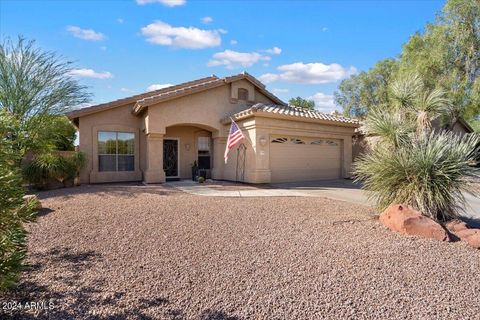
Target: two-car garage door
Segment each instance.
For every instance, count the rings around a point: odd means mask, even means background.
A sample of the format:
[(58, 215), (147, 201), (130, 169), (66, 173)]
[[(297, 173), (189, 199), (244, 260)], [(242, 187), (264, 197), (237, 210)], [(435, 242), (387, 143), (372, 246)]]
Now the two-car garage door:
[(312, 138), (281, 136), (275, 136), (270, 139), (270, 158), (271, 182), (281, 182), (300, 181), (330, 179), (336, 179), (341, 177), (341, 141), (334, 139)]

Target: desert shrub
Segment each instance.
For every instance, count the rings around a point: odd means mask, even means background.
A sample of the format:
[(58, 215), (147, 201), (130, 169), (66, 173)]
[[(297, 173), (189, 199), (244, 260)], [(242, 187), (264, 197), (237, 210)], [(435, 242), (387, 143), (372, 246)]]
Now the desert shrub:
[(24, 228), (24, 223), (34, 220), (35, 214), (35, 208), (37, 204), (33, 201), (24, 202), (23, 198), (25, 190), (22, 186), (22, 179), (19, 171), (15, 166), (17, 160), (18, 154), (14, 152), (14, 141), (11, 128), (13, 122), (10, 115), (5, 111), (0, 109), (0, 290), (4, 290), (12, 286), (16, 281), (26, 253), (26, 241), (27, 234)]
[(377, 142), (369, 153), (362, 156), (355, 162), (354, 171), (357, 181), (362, 181), (367, 194), (376, 204), (378, 209), (383, 210), (392, 203), (402, 203), (410, 205), (432, 219), (442, 221), (458, 216), (465, 202), (463, 192), (475, 193), (466, 179), (478, 175), (477, 169), (468, 166), (475, 158), (480, 141), (479, 134), (472, 134), (461, 137), (449, 132), (432, 130), (431, 120), (449, 114), (452, 107), (441, 90), (425, 90), (419, 78), (413, 75), (409, 78), (400, 79), (393, 83), (390, 89), (394, 106), (383, 111), (378, 108), (366, 117), (364, 129), (367, 135), (377, 137)]
[(479, 136), (475, 134), (462, 138), (451, 133), (437, 133), (424, 134), (410, 143), (394, 149), (379, 145), (372, 153), (362, 155), (356, 163), (355, 170), (358, 179), (362, 181), (369, 197), (374, 200), (380, 210), (384, 209), (392, 203), (402, 203), (407, 204), (417, 209), (425, 215), (435, 220), (444, 221), (456, 217), (460, 212), (465, 201), (462, 191), (475, 194), (475, 190), (465, 177), (478, 176), (478, 169), (470, 167), (469, 163), (475, 156), (473, 152), (480, 141)]
[(23, 174), (26, 180), (32, 184), (37, 188), (41, 189), (45, 188), (50, 181), (55, 180), (63, 183), (76, 177), (80, 171), (86, 164), (86, 158), (84, 154), (80, 152), (74, 154), (74, 155), (67, 157), (62, 156), (53, 152), (46, 153), (42, 153), (35, 156), (32, 161), (25, 165), (23, 169)]
[(85, 153), (81, 152), (76, 152), (74, 155), (66, 159), (68, 160), (73, 169), (72, 171), (75, 175), (70, 178), (74, 178), (80, 175), (80, 171), (85, 168), (85, 167), (87, 163), (87, 159)]

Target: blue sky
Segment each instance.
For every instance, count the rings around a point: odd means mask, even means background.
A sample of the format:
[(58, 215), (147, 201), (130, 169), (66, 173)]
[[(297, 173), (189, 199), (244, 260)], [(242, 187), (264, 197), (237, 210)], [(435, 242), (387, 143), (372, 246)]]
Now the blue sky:
[(20, 34), (30, 39), (35, 39), (40, 47), (54, 51), (75, 62), (75, 76), (93, 92), (92, 103), (100, 103), (146, 91), (149, 88), (178, 83), (210, 75), (224, 76), (247, 71), (266, 83), (267, 88), (284, 100), (297, 96), (315, 99), (318, 109), (326, 112), (336, 108), (333, 104), (332, 95), (341, 80), (353, 73), (368, 69), (379, 60), (398, 55), (402, 46), (414, 32), (422, 30), (427, 22), (432, 22), (444, 1), (227, 1), (159, 0), (91, 1), (16, 1), (0, 0), (0, 37), (15, 37)]

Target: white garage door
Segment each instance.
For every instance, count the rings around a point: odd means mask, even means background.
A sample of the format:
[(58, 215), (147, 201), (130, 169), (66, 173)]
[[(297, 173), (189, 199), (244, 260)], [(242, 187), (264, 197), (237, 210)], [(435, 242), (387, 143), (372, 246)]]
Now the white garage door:
[(333, 139), (278, 136), (270, 138), (270, 156), (271, 178), (272, 182), (281, 182), (300, 181), (330, 179), (336, 179), (341, 177), (341, 141)]

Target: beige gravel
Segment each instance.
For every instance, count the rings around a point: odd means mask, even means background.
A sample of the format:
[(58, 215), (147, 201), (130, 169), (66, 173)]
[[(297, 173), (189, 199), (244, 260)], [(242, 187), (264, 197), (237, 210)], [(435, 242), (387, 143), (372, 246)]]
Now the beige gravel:
[(59, 319), (332, 319), (457, 319), (478, 318), (480, 311), (480, 282), (477, 277), (480, 266), (480, 253), (461, 243), (446, 244), (431, 240), (404, 237), (387, 231), (374, 220), (368, 208), (344, 202), (320, 198), (217, 198), (193, 196), (163, 186), (147, 187), (128, 185), (99, 185), (45, 192), (40, 194), (45, 209), (37, 223), (30, 225), (28, 265), (16, 294), (0, 296), (0, 302), (17, 301), (53, 302), (54, 309), (47, 311), (13, 311), (0, 317)]

